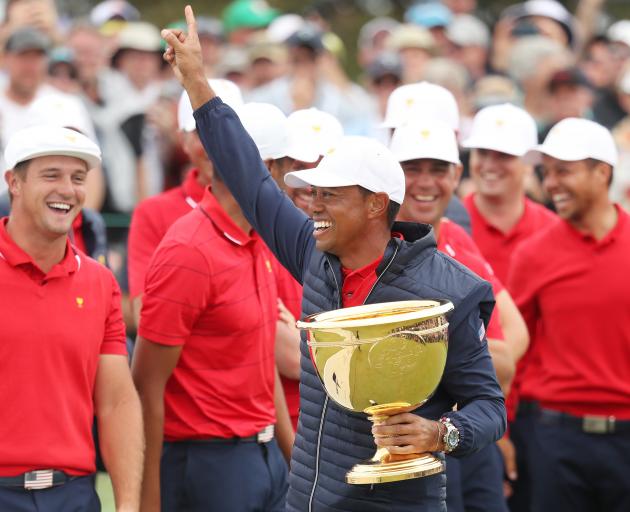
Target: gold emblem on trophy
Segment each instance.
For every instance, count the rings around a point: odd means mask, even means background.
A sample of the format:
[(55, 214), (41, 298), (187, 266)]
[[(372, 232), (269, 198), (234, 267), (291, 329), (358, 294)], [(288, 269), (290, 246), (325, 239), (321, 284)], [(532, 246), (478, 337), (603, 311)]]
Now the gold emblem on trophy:
[[(371, 421), (377, 424), (396, 414), (413, 410), (425, 403), (434, 393), (441, 379), (446, 362), (448, 338), (448, 323), (445, 315), (455, 307), (449, 301), (417, 300), (367, 305), (336, 310), (312, 315), (296, 323), (299, 329), (307, 330), (311, 357), (321, 381), (329, 397), (339, 405), (351, 411), (366, 413)], [(390, 454), (386, 448), (379, 448), (371, 459), (355, 465), (346, 475), (346, 481), (351, 484), (373, 484), (417, 478), (439, 473), (444, 470), (443, 463), (431, 453), (404, 455)]]

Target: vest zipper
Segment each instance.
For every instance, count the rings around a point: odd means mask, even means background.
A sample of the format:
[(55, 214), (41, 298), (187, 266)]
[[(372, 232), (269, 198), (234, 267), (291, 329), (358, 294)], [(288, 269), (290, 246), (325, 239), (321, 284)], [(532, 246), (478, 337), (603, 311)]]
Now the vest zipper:
[[(315, 476), (308, 504), (308, 512), (312, 512), (313, 510), (312, 506), (319, 475), (319, 471), (321, 440), (323, 429), (323, 425), (327, 409), (329, 398), (327, 394), (325, 400), (320, 419), (317, 441), (316, 454)], [(367, 300), (385, 272), (388, 270), (396, 256), (398, 251), (398, 245), (395, 249), (394, 253), (386, 266), (379, 275), (369, 291), (363, 303), (364, 305), (367, 301)], [(332, 272), (333, 277), (338, 294), (338, 307), (342, 308), (341, 299), (341, 291), (332, 266), (326, 254), (326, 259)]]

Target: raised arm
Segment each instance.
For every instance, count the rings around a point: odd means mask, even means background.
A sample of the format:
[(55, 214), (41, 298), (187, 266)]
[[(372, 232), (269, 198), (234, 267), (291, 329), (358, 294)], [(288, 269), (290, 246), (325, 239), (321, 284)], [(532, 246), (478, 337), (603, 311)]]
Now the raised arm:
[(189, 34), (176, 30), (163, 30), (162, 35), (169, 45), (164, 57), (188, 93), (197, 123), (198, 134), (217, 172), (233, 194), (251, 225), (263, 238), (282, 264), (301, 282), (306, 256), (311, 253), (314, 241), (311, 235), (313, 229), (312, 223), (277, 186), (261, 159), (257, 148), (234, 111), (217, 97), (210, 87), (204, 74), (194, 15), (190, 6), (186, 6), (185, 12)]

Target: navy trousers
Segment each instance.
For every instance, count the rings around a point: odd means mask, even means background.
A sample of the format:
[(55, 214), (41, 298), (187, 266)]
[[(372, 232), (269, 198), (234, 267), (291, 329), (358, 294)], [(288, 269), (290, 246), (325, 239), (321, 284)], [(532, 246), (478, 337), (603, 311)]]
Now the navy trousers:
[(268, 443), (260, 444), (252, 442), (206, 443), (202, 442), (164, 442), (161, 464), (161, 493), (162, 511), (169, 512), (284, 512), (286, 495), (288, 488), (288, 470), (287, 465), (275, 440)]
[(27, 490), (19, 488), (0, 487), (0, 511), (5, 512), (101, 512), (100, 502), (95, 490), (95, 479), (93, 475), (73, 479), (62, 485), (40, 490)]
[(572, 426), (547, 424), (543, 418), (539, 418), (534, 421), (533, 435), (530, 443), (529, 458), (532, 493), (532, 512), (630, 512), (630, 433), (604, 434), (591, 434), (585, 433)]
[(478, 452), (462, 458), (446, 456), (447, 492), (447, 512), (507, 512), (507, 506), (503, 491), (503, 460), (498, 448), (495, 444), (491, 444)]
[(535, 419), (537, 414), (536, 410), (536, 406), (530, 403), (520, 404), (515, 420), (509, 426), (510, 434), (510, 438), (515, 447), (518, 478), (515, 482), (511, 482), (512, 490), (512, 494), (508, 501), (508, 507), (511, 512), (530, 512), (531, 508), (531, 487), (529, 461), (528, 456), (530, 449), (529, 445), (533, 436), (533, 431)]

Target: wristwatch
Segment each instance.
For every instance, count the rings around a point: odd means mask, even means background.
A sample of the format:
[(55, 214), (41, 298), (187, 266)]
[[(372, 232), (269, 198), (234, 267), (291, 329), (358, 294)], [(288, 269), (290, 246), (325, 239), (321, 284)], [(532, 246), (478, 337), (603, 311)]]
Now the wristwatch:
[(444, 447), (445, 453), (450, 453), (458, 447), (460, 439), (460, 434), (458, 429), (452, 424), (451, 420), (447, 417), (443, 417), (438, 421), (445, 427), (445, 431), (442, 440)]

